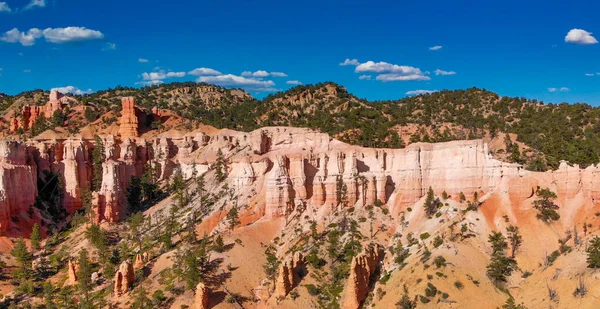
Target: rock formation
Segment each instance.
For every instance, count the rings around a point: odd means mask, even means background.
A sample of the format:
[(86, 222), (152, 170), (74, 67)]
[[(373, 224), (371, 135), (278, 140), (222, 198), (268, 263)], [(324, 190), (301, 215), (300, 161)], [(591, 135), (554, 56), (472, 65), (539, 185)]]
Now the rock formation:
[(133, 265), (129, 261), (125, 261), (120, 265), (119, 269), (115, 275), (114, 282), (114, 295), (120, 296), (128, 292), (129, 289), (133, 284), (135, 276), (134, 271)]
[(125, 97), (121, 99), (122, 107), (121, 116), (119, 120), (119, 134), (122, 138), (131, 137), (139, 137), (139, 124), (138, 117), (136, 114), (135, 99), (132, 97)]
[(49, 100), (45, 105), (41, 106), (23, 105), (21, 113), (22, 119), (16, 116), (10, 119), (10, 127), (11, 131), (15, 132), (20, 128), (24, 130), (29, 130), (38, 119), (42, 117), (49, 119), (53, 117), (55, 112), (59, 110), (64, 110), (65, 107), (78, 101), (66, 96), (54, 89), (50, 92)]
[(366, 298), (369, 291), (369, 285), (371, 276), (373, 275), (380, 260), (383, 254), (383, 249), (377, 245), (373, 246), (369, 246), (361, 253), (353, 258), (350, 268), (350, 275), (344, 289), (344, 296), (342, 304), (342, 309), (359, 309)]
[(195, 309), (209, 309), (208, 305), (210, 290), (209, 290), (204, 283), (200, 282), (196, 287), (195, 295), (194, 308)]
[(77, 273), (78, 267), (76, 263), (71, 260), (68, 261), (67, 270), (68, 278), (65, 284), (68, 285), (73, 285), (77, 283)]
[(279, 299), (280, 298), (284, 298), (292, 289), (298, 285), (306, 270), (304, 258), (299, 251), (292, 256), (285, 260), (280, 266), (278, 271), (277, 278), (275, 284), (275, 289), (274, 296)]

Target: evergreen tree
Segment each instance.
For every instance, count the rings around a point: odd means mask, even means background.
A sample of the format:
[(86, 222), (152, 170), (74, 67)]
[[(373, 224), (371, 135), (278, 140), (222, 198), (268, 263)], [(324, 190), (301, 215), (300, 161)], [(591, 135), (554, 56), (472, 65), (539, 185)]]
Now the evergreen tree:
[(410, 298), (408, 295), (408, 289), (405, 283), (404, 288), (404, 293), (401, 299), (396, 303), (397, 309), (416, 309), (417, 307), (417, 303), (416, 299), (412, 300)]
[(30, 279), (31, 275), (31, 264), (33, 256), (28, 250), (24, 240), (20, 237), (15, 245), (11, 251), (11, 255), (16, 258), (17, 264), (17, 269), (13, 273), (14, 276), (19, 279), (26, 279), (24, 280)]
[(142, 210), (142, 192), (141, 179), (135, 176), (131, 178), (131, 179), (129, 184), (127, 188), (126, 195), (127, 205), (129, 213), (134, 213)]
[(133, 302), (131, 306), (132, 309), (150, 309), (154, 308), (152, 302), (148, 296), (148, 292), (146, 290), (142, 285), (140, 288), (136, 289), (134, 293)]
[(266, 262), (263, 266), (264, 271), (267, 276), (268, 279), (275, 280), (275, 276), (278, 268), (279, 266), (279, 262), (276, 255), (276, 249), (271, 245), (265, 250)]
[(523, 241), (518, 227), (511, 225), (507, 228), (508, 235), (508, 239), (510, 243), (511, 249), (511, 258), (514, 258), (516, 252), (521, 245)]
[(439, 201), (435, 198), (435, 195), (433, 190), (430, 186), (429, 188), (425, 202), (424, 206), (426, 215), (431, 218), (437, 211)]
[(92, 182), (92, 190), (97, 192), (100, 188), (102, 183), (102, 165), (105, 161), (105, 151), (102, 139), (98, 135), (94, 135), (94, 148), (92, 152), (93, 175)]
[(82, 249), (79, 253), (78, 261), (77, 280), (79, 290), (84, 296), (83, 302), (86, 308), (88, 307), (91, 308), (89, 294), (92, 289), (92, 285), (91, 278), (92, 272), (91, 263), (89, 259), (87, 249)]
[(509, 277), (516, 268), (516, 261), (506, 255), (505, 250), (508, 246), (507, 242), (502, 234), (498, 232), (493, 232), (489, 237), (488, 241), (491, 245), (493, 251), (490, 262), (487, 266), (487, 273), (490, 278), (496, 283), (502, 283), (507, 281), (507, 277)]
[(157, 182), (155, 174), (156, 174), (156, 170), (151, 164), (147, 163), (144, 168), (144, 172), (141, 178), (141, 187), (143, 196), (146, 201), (151, 201), (159, 195), (160, 192)]
[(35, 223), (32, 229), (32, 231), (30, 235), (31, 246), (33, 250), (37, 250), (36, 251), (40, 249), (41, 235), (39, 225), (36, 223)]
[(591, 268), (600, 268), (600, 236), (595, 236), (590, 242), (590, 244), (586, 251), (587, 253), (587, 259), (588, 267)]
[(239, 216), (238, 211), (236, 207), (232, 207), (226, 216), (226, 220), (227, 219), (230, 231), (233, 231), (234, 228), (241, 223), (239, 220)]
[(534, 203), (534, 207), (540, 212), (536, 215), (538, 219), (551, 223), (552, 221), (556, 221), (560, 219), (560, 215), (556, 211), (559, 207), (553, 201), (558, 197), (555, 193), (546, 188), (538, 189), (536, 193), (538, 198)]
[(224, 181), (227, 177), (227, 170), (226, 161), (222, 152), (220, 148), (217, 153), (217, 159), (215, 163), (215, 167), (216, 179), (219, 183), (220, 182)]

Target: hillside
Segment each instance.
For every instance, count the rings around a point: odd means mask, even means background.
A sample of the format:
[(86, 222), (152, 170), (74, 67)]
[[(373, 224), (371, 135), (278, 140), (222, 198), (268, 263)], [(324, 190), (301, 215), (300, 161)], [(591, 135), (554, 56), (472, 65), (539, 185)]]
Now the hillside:
[[(600, 149), (596, 146), (600, 141), (600, 109), (584, 104), (548, 104), (523, 98), (501, 97), (494, 93), (481, 89), (473, 88), (465, 90), (445, 91), (391, 101), (371, 102), (357, 98), (340, 85), (329, 83), (295, 87), (287, 91), (270, 95), (263, 100), (257, 100), (241, 89), (227, 89), (207, 84), (185, 83), (175, 83), (141, 88), (127, 88), (119, 87), (82, 96), (75, 96), (81, 103), (93, 107), (87, 121), (92, 121), (111, 110), (116, 118), (106, 118), (104, 122), (111, 122), (118, 118), (120, 97), (133, 96), (140, 107), (150, 109), (156, 107), (171, 110), (189, 121), (188, 128), (199, 123), (225, 128), (249, 131), (266, 126), (285, 126), (306, 127), (327, 133), (346, 142), (367, 147), (399, 148), (415, 142), (442, 142), (446, 141), (483, 138), (489, 140), (497, 139), (501, 141), (493, 150), (498, 158), (524, 164), (528, 169), (541, 171), (557, 168), (562, 159), (585, 167), (600, 162)], [(3, 97), (1, 106), (7, 111), (15, 110), (16, 114), (23, 104), (41, 105), (46, 92), (34, 91), (11, 97)], [(82, 119), (67, 125), (72, 133), (86, 125), (86, 121)], [(511, 134), (511, 139), (506, 138), (507, 133)]]

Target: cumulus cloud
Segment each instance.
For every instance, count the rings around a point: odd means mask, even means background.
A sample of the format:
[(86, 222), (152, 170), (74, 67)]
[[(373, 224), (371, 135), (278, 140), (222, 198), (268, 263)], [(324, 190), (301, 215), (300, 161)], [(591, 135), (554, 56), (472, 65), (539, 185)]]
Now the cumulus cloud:
[(251, 91), (259, 92), (264, 91), (276, 91), (274, 82), (270, 80), (264, 80), (244, 77), (231, 74), (222, 74), (224, 75), (208, 76), (200, 76), (197, 80), (197, 82), (201, 82), (214, 84), (227, 87), (237, 87), (245, 89)]
[(282, 72), (271, 72), (271, 75), (275, 77), (287, 77), (288, 75)]
[(57, 87), (52, 89), (52, 90), (56, 90), (62, 93), (69, 93), (77, 95), (89, 94), (93, 92), (92, 89), (82, 90), (76, 87), (72, 86), (67, 86), (63, 87)]
[(433, 93), (439, 91), (437, 90), (412, 90), (414, 91), (409, 91), (405, 93), (408, 95), (420, 95)]
[(449, 75), (454, 75), (457, 73), (453, 71), (446, 71), (438, 69), (435, 71), (435, 75), (444, 75), (442, 76)]
[(0, 12), (10, 12), (12, 11), (8, 4), (5, 2), (0, 2)]
[(435, 45), (437, 46), (429, 47), (430, 52), (431, 51), (435, 51), (439, 50), (443, 48), (443, 46)]
[(421, 81), (430, 80), (432, 79), (428, 76), (417, 74), (403, 74), (391, 73), (387, 73), (385, 74), (381, 74), (376, 77), (376, 80), (383, 81), (383, 82), (398, 81)]
[(571, 29), (568, 33), (565, 38), (565, 42), (584, 45), (596, 44), (599, 42), (591, 35), (593, 34), (589, 32), (581, 29)]
[(146, 63), (150, 60), (143, 58), (138, 58), (138, 62), (142, 63)]
[(263, 70), (259, 70), (254, 72), (249, 71), (245, 71), (241, 73), (241, 76), (248, 77), (255, 77), (262, 78), (270, 76), (277, 77), (287, 77), (288, 75), (282, 72), (270, 72)]
[(290, 80), (286, 82), (286, 84), (293, 85), (302, 85), (302, 83), (300, 81), (296, 80)]
[(222, 75), (222, 73), (218, 71), (211, 68), (207, 68), (201, 67), (202, 68), (197, 68), (187, 73), (190, 75), (197, 76)]
[(46, 4), (45, 0), (32, 0), (32, 1), (22, 9), (27, 10), (38, 7), (45, 7), (46, 5)]
[[(412, 67), (413, 66), (398, 65), (385, 62), (379, 62), (369, 61), (362, 63), (355, 59), (347, 59), (343, 62), (339, 64), (343, 66), (350, 65), (355, 66), (355, 73), (379, 73), (376, 78), (376, 80), (387, 82), (390, 81), (400, 81), (423, 80), (428, 80), (432, 79), (418, 68)], [(371, 75), (360, 75), (358, 79), (371, 79)]]
[(566, 87), (562, 87), (558, 88), (552, 87), (553, 88), (548, 88), (548, 91), (551, 92), (569, 92), (570, 90), (570, 89)]
[(358, 66), (360, 64), (358, 60), (356, 59), (348, 59), (348, 57), (345, 61), (339, 64), (341, 66), (349, 66), (347, 65)]
[(184, 72), (167, 72), (163, 70), (156, 72), (145, 73), (147, 72), (142, 73), (142, 78), (147, 81), (150, 80), (162, 80), (170, 78), (180, 78), (185, 76), (187, 74)]
[(0, 38), (0, 40), (10, 43), (19, 43), (25, 46), (29, 46), (34, 45), (36, 40), (43, 37), (49, 42), (58, 44), (81, 41), (99, 39), (104, 38), (104, 35), (100, 31), (88, 29), (84, 27), (68, 27), (64, 28), (47, 28), (43, 30), (34, 27), (26, 32), (21, 32), (17, 27), (4, 33)]

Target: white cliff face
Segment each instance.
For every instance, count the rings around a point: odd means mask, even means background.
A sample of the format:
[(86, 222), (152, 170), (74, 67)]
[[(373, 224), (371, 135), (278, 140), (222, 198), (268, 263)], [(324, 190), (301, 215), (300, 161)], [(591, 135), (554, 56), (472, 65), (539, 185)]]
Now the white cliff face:
[[(103, 172), (101, 189), (94, 196), (97, 221), (117, 222), (126, 216), (125, 193), (131, 178), (142, 176), (146, 164), (151, 163), (157, 170), (157, 179), (168, 180), (176, 169), (180, 169), (186, 179), (207, 172), (216, 159), (219, 150), (224, 154), (228, 168), (227, 184), (238, 192), (254, 193), (253, 208), (266, 217), (280, 217), (300, 206), (325, 214), (341, 207), (362, 207), (375, 204), (378, 200), (387, 205), (392, 215), (396, 216), (425, 195), (430, 186), (438, 195), (444, 191), (456, 199), (461, 192), (470, 198), (476, 192), (481, 196), (490, 193), (506, 194), (510, 200), (521, 201), (531, 197), (538, 186), (549, 187), (565, 202), (577, 197), (592, 205), (600, 199), (600, 169), (594, 165), (584, 169), (563, 164), (554, 172), (538, 173), (524, 171), (520, 166), (495, 160), (488, 153), (487, 146), (481, 140), (459, 141), (435, 144), (414, 143), (403, 149), (371, 149), (348, 145), (333, 139), (326, 135), (305, 129), (272, 127), (248, 133), (224, 130), (213, 135), (201, 132), (178, 137), (160, 136), (151, 140), (132, 137), (122, 139), (114, 136), (103, 136), (106, 160), (102, 165)], [(46, 169), (61, 175), (64, 185), (64, 206), (70, 214), (81, 207), (81, 189), (88, 188), (92, 177), (91, 151), (94, 141), (72, 140), (41, 140), (28, 142), (0, 141), (0, 231), (6, 232), (12, 215), (26, 212), (37, 194), (36, 178)]]

